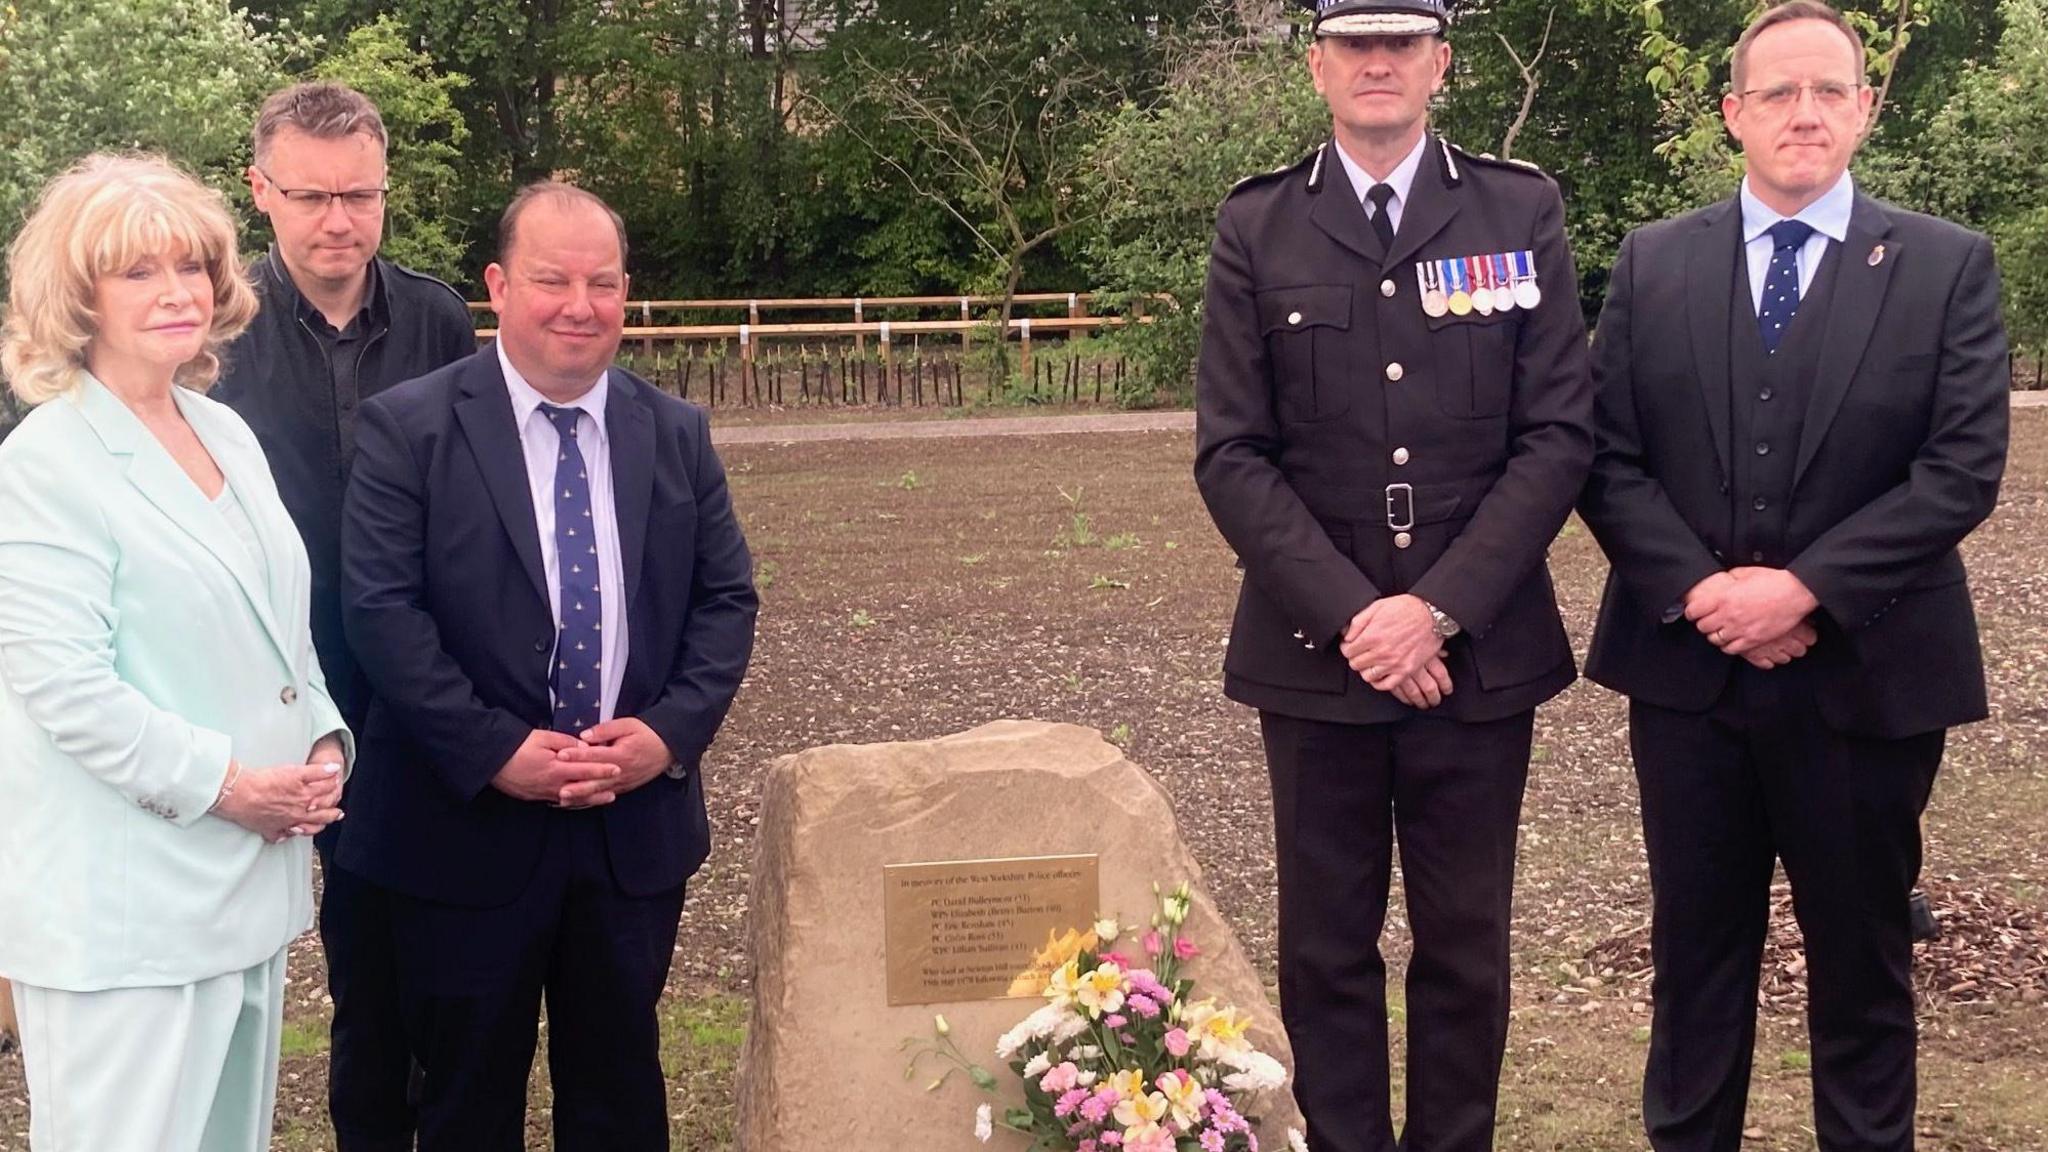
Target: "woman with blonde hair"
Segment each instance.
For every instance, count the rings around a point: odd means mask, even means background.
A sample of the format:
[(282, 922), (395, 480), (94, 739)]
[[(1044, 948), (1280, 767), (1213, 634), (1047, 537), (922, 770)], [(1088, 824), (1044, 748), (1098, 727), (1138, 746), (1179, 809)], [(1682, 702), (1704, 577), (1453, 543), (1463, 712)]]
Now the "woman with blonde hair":
[(312, 922), (310, 834), (334, 820), (352, 745), (311, 653), (308, 560), (254, 436), (235, 414), (201, 394), (220, 370), (216, 350), (249, 323), (257, 304), (239, 269), (233, 223), (221, 197), (160, 158), (94, 155), (52, 182), (10, 249), (0, 372), (31, 412), (0, 446), (0, 974), (15, 981), (29, 1093), (33, 1152), (252, 1152), (269, 1147), (280, 1039), (286, 945)]

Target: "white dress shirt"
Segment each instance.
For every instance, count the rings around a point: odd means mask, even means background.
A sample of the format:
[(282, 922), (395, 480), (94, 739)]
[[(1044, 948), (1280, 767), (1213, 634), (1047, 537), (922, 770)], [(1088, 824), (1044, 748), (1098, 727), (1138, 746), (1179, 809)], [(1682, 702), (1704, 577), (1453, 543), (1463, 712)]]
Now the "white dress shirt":
[[(1412, 185), (1423, 158), (1429, 137), (1425, 131), (1409, 154), (1389, 175), (1385, 181), (1394, 193), (1388, 204), (1388, 211), (1394, 230), (1398, 232)], [(1345, 150), (1340, 142), (1336, 142), (1335, 149), (1344, 168), (1349, 176), (1357, 196), (1364, 205), (1369, 220), (1375, 214), (1373, 203), (1366, 199), (1368, 191), (1377, 183)]]
[[(1802, 300), (1807, 294), (1830, 241), (1844, 243), (1854, 204), (1854, 188), (1851, 176), (1845, 171), (1836, 184), (1827, 192), (1793, 216), (1815, 229), (1796, 256)], [(1749, 178), (1745, 177), (1739, 197), (1750, 288), (1754, 310), (1761, 315), (1764, 286), (1775, 247), (1768, 229), (1787, 218), (1772, 210), (1753, 194)]]
[[(586, 466), (598, 554), (602, 642), (600, 722), (613, 720), (629, 652), (623, 584), (622, 554), (610, 464), (608, 431), (604, 420), (609, 378), (605, 373), (578, 399), (554, 406), (579, 409), (576, 442)], [(540, 544), (547, 589), (559, 636), (561, 619), (560, 586), (561, 561), (556, 544), (554, 483), (562, 441), (552, 422), (538, 410), (543, 403), (553, 404), (532, 387), (510, 362), (500, 341), (496, 346), (522, 444)]]

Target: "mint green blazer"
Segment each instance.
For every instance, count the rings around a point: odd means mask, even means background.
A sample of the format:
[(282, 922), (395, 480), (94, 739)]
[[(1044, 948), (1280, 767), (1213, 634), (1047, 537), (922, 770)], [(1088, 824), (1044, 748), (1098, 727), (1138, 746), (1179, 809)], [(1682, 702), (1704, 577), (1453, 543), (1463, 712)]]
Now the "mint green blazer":
[(267, 580), (242, 539), (134, 414), (100, 383), (83, 372), (79, 388), (34, 410), (0, 446), (0, 976), (67, 991), (185, 984), (247, 968), (270, 958), (312, 923), (311, 846), (303, 837), (276, 844), (208, 812), (233, 758), (249, 769), (304, 761), (320, 736), (341, 731), (352, 763), (353, 745), (325, 686), (309, 636), (309, 563), (254, 434), (232, 410), (184, 388), (174, 389), (177, 406), (226, 476), (254, 525), (267, 563)]

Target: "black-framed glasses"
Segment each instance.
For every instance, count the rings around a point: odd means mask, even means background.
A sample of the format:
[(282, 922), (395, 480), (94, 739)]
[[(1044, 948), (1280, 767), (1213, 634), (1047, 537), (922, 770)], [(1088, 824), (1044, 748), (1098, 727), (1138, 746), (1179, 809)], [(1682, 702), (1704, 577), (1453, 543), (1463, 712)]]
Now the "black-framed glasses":
[(319, 189), (299, 189), (285, 188), (269, 173), (258, 166), (258, 170), (295, 213), (310, 217), (324, 215), (332, 202), (339, 200), (348, 215), (360, 218), (372, 217), (382, 212), (389, 186), (352, 189), (336, 192)]
[(1768, 111), (1779, 112), (1788, 111), (1796, 105), (1802, 92), (1810, 90), (1817, 105), (1825, 110), (1835, 111), (1847, 108), (1864, 85), (1836, 80), (1825, 80), (1802, 83), (1782, 83), (1765, 87), (1739, 91), (1736, 96), (1745, 100), (1753, 99)]

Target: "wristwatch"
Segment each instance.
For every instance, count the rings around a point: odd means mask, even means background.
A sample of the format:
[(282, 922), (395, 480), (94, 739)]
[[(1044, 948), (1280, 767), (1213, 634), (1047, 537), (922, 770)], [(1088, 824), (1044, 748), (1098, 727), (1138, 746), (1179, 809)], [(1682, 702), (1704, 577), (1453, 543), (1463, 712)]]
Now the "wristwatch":
[(1438, 638), (1447, 640), (1460, 634), (1463, 629), (1459, 623), (1436, 606), (1428, 601), (1422, 601), (1428, 610), (1432, 620), (1434, 633)]

